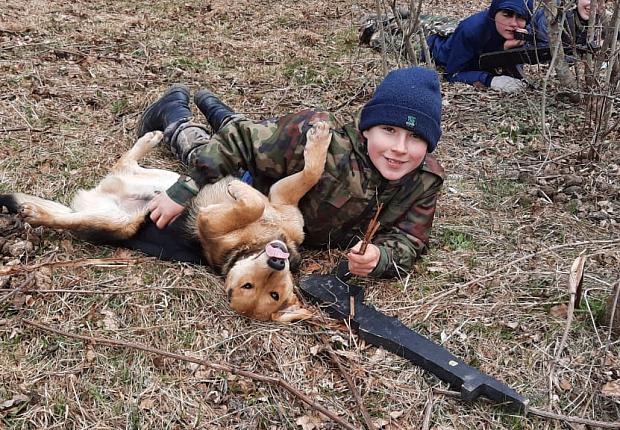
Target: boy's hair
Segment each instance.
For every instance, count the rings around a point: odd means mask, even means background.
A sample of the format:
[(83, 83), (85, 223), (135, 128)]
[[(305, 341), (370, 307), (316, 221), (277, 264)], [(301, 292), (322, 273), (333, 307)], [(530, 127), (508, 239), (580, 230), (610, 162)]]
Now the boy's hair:
[(377, 125), (389, 125), (403, 128), (411, 131), (426, 141), (429, 153), (434, 151), (441, 135), (441, 95), (438, 75), (436, 71), (420, 67), (412, 67), (392, 71), (388, 74), (377, 88), (372, 98), (362, 109), (359, 126), (359, 130), (363, 131)]

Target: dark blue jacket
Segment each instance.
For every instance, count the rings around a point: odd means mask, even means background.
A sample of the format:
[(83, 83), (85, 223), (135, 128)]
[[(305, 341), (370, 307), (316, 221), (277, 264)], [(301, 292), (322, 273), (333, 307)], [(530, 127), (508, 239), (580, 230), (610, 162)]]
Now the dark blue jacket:
[(436, 35), (430, 36), (427, 40), (431, 54), (436, 64), (444, 68), (445, 79), (450, 82), (462, 82), (472, 84), (479, 82), (488, 87), (495, 75), (488, 71), (481, 70), (479, 66), (479, 56), (484, 53), (503, 50), (504, 39), (497, 32), (494, 19), (496, 13), (502, 9), (511, 10), (530, 21), (533, 8), (533, 0), (493, 0), (488, 9), (468, 17), (459, 24), (454, 33), (447, 38)]
[[(564, 28), (562, 34), (562, 43), (568, 46), (572, 46), (573, 42), (577, 45), (586, 45), (587, 37), (587, 29), (588, 21), (582, 19), (579, 15), (575, 6), (565, 12)], [(549, 47), (549, 39), (547, 22), (543, 8), (539, 8), (534, 15), (532, 19), (530, 31), (535, 35), (537, 47)]]

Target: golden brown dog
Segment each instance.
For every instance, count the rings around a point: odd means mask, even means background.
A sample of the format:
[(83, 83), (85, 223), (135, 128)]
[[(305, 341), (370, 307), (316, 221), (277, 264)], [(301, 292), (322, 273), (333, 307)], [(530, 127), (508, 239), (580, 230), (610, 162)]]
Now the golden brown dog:
[[(267, 197), (243, 182), (229, 176), (214, 184), (205, 186), (192, 202), (187, 229), (200, 241), (206, 261), (225, 275), (225, 287), (231, 307), (238, 313), (255, 319), (288, 322), (311, 316), (300, 306), (293, 290), (294, 284), (290, 268), (299, 258), (297, 247), (303, 240), (303, 218), (297, 206), (300, 199), (317, 183), (323, 172), (331, 134), (327, 123), (319, 122), (307, 132), (303, 170), (276, 182), (271, 188)], [(171, 171), (143, 168), (136, 163), (155, 147), (162, 138), (162, 132), (151, 132), (141, 137), (129, 151), (123, 155), (110, 172), (95, 189), (78, 191), (69, 208), (56, 202), (20, 193), (0, 195), (0, 204), (13, 212), (19, 212), (28, 223), (58, 229), (69, 230), (92, 240), (99, 238), (121, 240), (133, 237), (144, 222), (147, 215), (147, 204), (156, 194), (165, 190), (178, 180), (179, 175)]]

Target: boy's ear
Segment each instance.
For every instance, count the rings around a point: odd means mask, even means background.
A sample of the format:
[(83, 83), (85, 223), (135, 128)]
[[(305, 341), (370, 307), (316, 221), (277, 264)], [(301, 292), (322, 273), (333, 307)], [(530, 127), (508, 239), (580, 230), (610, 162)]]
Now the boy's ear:
[(367, 131), (368, 130), (364, 130), (363, 132), (362, 130), (362, 134), (367, 140), (367, 133), (366, 135)]

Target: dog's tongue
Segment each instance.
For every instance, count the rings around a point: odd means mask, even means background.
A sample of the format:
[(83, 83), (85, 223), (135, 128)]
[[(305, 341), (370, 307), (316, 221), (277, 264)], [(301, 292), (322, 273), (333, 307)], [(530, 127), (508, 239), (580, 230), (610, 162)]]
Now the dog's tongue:
[(285, 252), (278, 248), (270, 244), (266, 244), (265, 250), (266, 254), (270, 257), (283, 259), (287, 259), (288, 258), (290, 254), (287, 252)]

